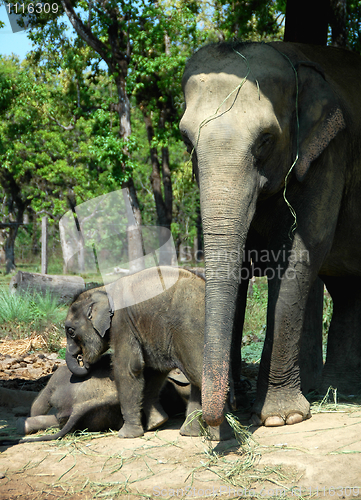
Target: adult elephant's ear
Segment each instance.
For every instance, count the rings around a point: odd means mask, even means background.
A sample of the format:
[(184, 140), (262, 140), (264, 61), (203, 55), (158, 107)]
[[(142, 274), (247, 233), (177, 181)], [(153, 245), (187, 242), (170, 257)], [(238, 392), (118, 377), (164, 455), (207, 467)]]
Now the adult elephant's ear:
[(298, 136), (298, 160), (294, 168), (297, 179), (302, 183), (312, 162), (317, 159), (329, 144), (346, 125), (337, 97), (324, 75), (322, 68), (316, 64), (305, 62), (297, 65), (299, 95), (298, 100), (299, 127)]
[(93, 300), (87, 312), (87, 316), (97, 333), (103, 338), (109, 329), (111, 325), (111, 318), (114, 313), (114, 307), (113, 302), (110, 296), (105, 292), (95, 292), (92, 298)]

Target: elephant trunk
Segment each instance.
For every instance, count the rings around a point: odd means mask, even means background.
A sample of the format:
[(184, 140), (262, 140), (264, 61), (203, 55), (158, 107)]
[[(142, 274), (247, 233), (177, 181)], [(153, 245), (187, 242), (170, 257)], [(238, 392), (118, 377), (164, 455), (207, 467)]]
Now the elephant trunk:
[(204, 238), (206, 282), (206, 305), (205, 340), (202, 387), (202, 407), (203, 417), (207, 424), (214, 426), (220, 425), (224, 418), (224, 409), (229, 387), (230, 356), (236, 299), (245, 244), (248, 232), (255, 210), (259, 189), (259, 177), (254, 174), (242, 179), (239, 167), (233, 169), (228, 166), (223, 170), (218, 166), (213, 170), (207, 165), (204, 170), (200, 169), (200, 177), (201, 207)]
[[(85, 377), (89, 372), (89, 366), (83, 359), (81, 355), (81, 351), (79, 347), (74, 343), (68, 339), (66, 351), (66, 363), (70, 371), (75, 375), (81, 377)], [(81, 361), (82, 367), (80, 364)]]

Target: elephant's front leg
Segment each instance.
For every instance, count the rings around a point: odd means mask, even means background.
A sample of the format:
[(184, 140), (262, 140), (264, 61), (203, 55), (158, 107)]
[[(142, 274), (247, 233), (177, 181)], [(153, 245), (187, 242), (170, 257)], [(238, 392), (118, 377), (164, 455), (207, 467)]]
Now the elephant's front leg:
[(274, 276), (269, 277), (269, 293), (267, 317), (267, 332), (261, 360), (257, 386), (257, 397), (252, 409), (252, 422), (257, 425), (274, 426), (298, 423), (310, 417), (310, 407), (308, 402), (301, 392), (301, 386), (299, 362), (299, 349), (308, 296), (315, 277), (307, 266), (298, 263), (283, 272), (281, 268), (270, 270)]
[(114, 375), (119, 397), (119, 400), (124, 423), (118, 434), (119, 438), (135, 438), (144, 434), (141, 418), (141, 414), (144, 390), (144, 373), (143, 375), (144, 363), (143, 358), (139, 347), (131, 336), (127, 339), (123, 339), (122, 343), (114, 346), (113, 365)]

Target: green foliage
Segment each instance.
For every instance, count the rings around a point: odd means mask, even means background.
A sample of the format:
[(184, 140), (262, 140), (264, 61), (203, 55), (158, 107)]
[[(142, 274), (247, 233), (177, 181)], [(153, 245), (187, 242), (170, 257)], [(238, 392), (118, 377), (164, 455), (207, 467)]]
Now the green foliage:
[[(80, 119), (76, 134), (71, 130), (59, 131), (59, 126), (53, 119), (54, 114), (60, 119), (67, 118), (68, 100), (69, 95), (64, 95), (59, 84), (66, 83), (66, 74), (59, 78), (31, 67), (26, 61), (21, 64), (15, 59), (1, 57), (0, 62), (0, 93), (3, 97), (0, 108), (0, 181), (10, 197), (20, 197), (25, 207), (31, 207), (36, 213), (46, 209), (55, 218), (64, 212), (67, 206), (65, 194), (70, 187), (79, 191), (79, 185), (86, 189), (89, 182), (87, 152), (84, 146), (86, 139), (84, 124)], [(62, 109), (58, 104), (62, 100)]]
[[(266, 319), (267, 311), (268, 289), (266, 278), (256, 278), (255, 282), (249, 291), (243, 332), (242, 347), (242, 359), (249, 362), (258, 362), (261, 357), (266, 330)], [(324, 293), (323, 320), (323, 354), (325, 359), (327, 343), (327, 336), (332, 317), (333, 307), (333, 303), (329, 293)]]
[(248, 362), (258, 362), (261, 357), (266, 330), (266, 320), (268, 293), (267, 278), (256, 278), (255, 282), (250, 286), (244, 325), (242, 343), (242, 359)]
[(48, 326), (52, 324), (58, 324), (65, 319), (66, 311), (64, 307), (60, 307), (57, 300), (49, 294), (44, 295), (38, 294), (12, 294), (5, 290), (0, 290), (0, 325), (11, 325), (12, 330), (15, 331), (17, 327), (23, 325), (29, 327), (34, 331), (41, 331)]
[[(180, 167), (174, 170), (173, 177), (173, 192), (174, 196), (173, 217), (173, 221), (171, 227), (172, 234), (175, 241), (179, 240), (187, 243), (188, 245), (193, 246), (193, 239), (196, 235), (197, 227), (196, 229), (197, 209), (200, 204), (198, 188), (193, 178), (192, 169), (188, 161), (178, 166)], [(188, 153), (182, 149), (183, 157)], [(178, 151), (181, 155), (181, 150)]]
[(16, 340), (24, 339), (33, 336), (41, 335), (49, 351), (54, 352), (58, 351), (64, 338), (64, 323), (68, 308), (63, 306), (59, 306), (58, 302), (49, 294), (44, 295), (38, 294), (10, 294), (8, 290), (0, 289), (0, 337)]
[(227, 0), (216, 0), (214, 14), (213, 22), (220, 32), (222, 39), (226, 40), (238, 38), (244, 40), (264, 41), (279, 40), (283, 39), (284, 20), (286, 5), (286, 0), (254, 0), (247, 2), (237, 0), (231, 3)]
[[(101, 50), (97, 51), (91, 47), (65, 22), (63, 9), (59, 4), (59, 14), (33, 14), (33, 27), (28, 34), (36, 47), (22, 64), (15, 58), (0, 58), (0, 193), (5, 201), (5, 220), (16, 220), (16, 207), (22, 204), (36, 213), (46, 211), (57, 221), (68, 208), (67, 199), (69, 192), (73, 193), (77, 204), (118, 188), (132, 176), (138, 193), (144, 224), (157, 224), (157, 214), (151, 181), (150, 148), (156, 148), (159, 157), (161, 148), (169, 147), (173, 194), (173, 209), (172, 232), (175, 240), (190, 243), (195, 235), (199, 195), (187, 162), (188, 157), (179, 135), (178, 125), (183, 107), (181, 79), (186, 61), (195, 49), (209, 41), (227, 40), (237, 37), (244, 40), (282, 40), (286, 0), (252, 0), (248, 2), (221, 0), (204, 1), (164, 0), (155, 3), (113, 0), (100, 8), (92, 2), (76, 0), (72, 4), (84, 25), (90, 28)], [(127, 93), (131, 99), (132, 135), (126, 140), (122, 138), (118, 79), (124, 77)], [(352, 48), (359, 51), (360, 2), (347, 0), (349, 39)], [(154, 135), (149, 142), (143, 121), (143, 113), (151, 119)], [(111, 40), (111, 33), (116, 33), (116, 45)]]
[(346, 5), (347, 20), (346, 21), (348, 42), (350, 49), (360, 54), (361, 54), (361, 2), (358, 0), (347, 0)]
[(323, 336), (326, 337), (328, 332), (332, 317), (333, 309), (333, 303), (332, 299), (329, 294), (325, 293), (324, 297), (323, 316)]
[(58, 351), (58, 358), (61, 359), (65, 360), (66, 358), (66, 348), (60, 348)]

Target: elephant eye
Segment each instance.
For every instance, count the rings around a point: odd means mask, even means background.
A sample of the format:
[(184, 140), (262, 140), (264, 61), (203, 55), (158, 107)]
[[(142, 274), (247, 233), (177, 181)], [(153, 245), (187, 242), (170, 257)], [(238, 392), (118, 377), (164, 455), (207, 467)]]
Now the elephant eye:
[(256, 158), (261, 160), (265, 158), (270, 154), (272, 146), (273, 146), (274, 142), (274, 137), (272, 134), (268, 133), (264, 133), (259, 139), (255, 145), (254, 148), (253, 153)]
[(67, 333), (71, 338), (75, 338), (75, 329), (74, 329), (70, 327), (67, 328)]
[(186, 146), (187, 150), (188, 153), (191, 154), (194, 148), (192, 143), (188, 137), (185, 132), (181, 132), (183, 141)]

